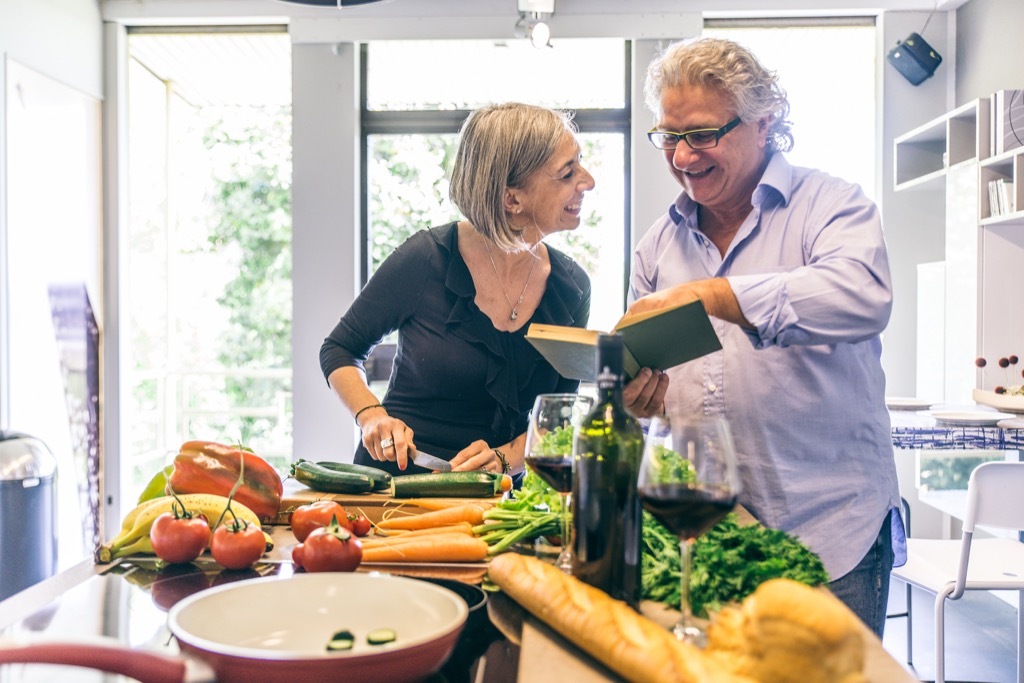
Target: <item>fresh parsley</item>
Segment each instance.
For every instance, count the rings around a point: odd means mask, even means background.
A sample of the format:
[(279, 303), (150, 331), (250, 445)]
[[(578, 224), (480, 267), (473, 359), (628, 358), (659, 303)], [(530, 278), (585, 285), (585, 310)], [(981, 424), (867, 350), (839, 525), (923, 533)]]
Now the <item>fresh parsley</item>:
[[(731, 514), (698, 539), (694, 545), (690, 592), (693, 614), (703, 617), (727, 604), (742, 601), (762, 583), (773, 578), (787, 578), (812, 586), (823, 585), (830, 580), (819, 557), (793, 536), (783, 531), (766, 528), (757, 524), (740, 525), (735, 514)], [(645, 511), (643, 530), (642, 581), (643, 598), (678, 607), (680, 598), (680, 563), (678, 538)]]

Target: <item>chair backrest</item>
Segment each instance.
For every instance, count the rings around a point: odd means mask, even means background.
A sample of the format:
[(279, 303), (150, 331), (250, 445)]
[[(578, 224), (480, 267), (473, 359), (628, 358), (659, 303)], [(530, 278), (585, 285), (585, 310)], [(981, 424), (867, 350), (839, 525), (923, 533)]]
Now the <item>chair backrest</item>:
[(1007, 529), (1024, 530), (1024, 462), (993, 461), (984, 463), (975, 468), (970, 477), (968, 487), (968, 502), (963, 527), (964, 533), (973, 533), (976, 525), (980, 525)]
[(1024, 462), (993, 461), (981, 464), (973, 470), (968, 483), (968, 500), (964, 521), (958, 570), (949, 599), (959, 599), (965, 590), (974, 528), (978, 525), (1007, 529), (1024, 530)]

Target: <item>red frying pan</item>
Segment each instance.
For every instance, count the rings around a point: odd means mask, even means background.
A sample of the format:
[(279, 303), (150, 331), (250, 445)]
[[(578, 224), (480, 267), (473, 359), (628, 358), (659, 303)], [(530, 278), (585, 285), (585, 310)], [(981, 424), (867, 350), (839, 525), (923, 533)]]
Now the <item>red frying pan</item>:
[[(447, 588), (422, 581), (377, 573), (319, 573), (245, 580), (202, 591), (174, 605), (168, 615), (168, 625), (184, 655), (176, 657), (117, 646), (75, 643), (0, 644), (0, 664), (22, 662), (84, 666), (129, 676), (145, 683), (215, 680), (221, 683), (242, 683), (282, 681), (367, 683), (420, 681), (439, 669), (450, 655), (467, 619), (467, 601)], [(351, 649), (328, 650), (328, 643), (341, 630), (351, 636)]]

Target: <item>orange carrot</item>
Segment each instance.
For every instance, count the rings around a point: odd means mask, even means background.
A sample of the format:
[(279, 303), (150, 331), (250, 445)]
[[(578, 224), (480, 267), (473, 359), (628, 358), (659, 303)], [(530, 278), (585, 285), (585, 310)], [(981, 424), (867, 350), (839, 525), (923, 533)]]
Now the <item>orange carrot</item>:
[(475, 537), (470, 534), (465, 534), (458, 532), (447, 532), (445, 533), (436, 533), (427, 535), (415, 536), (402, 535), (402, 536), (382, 538), (374, 538), (368, 537), (361, 539), (361, 543), (364, 550), (370, 548), (388, 548), (402, 546), (409, 544), (434, 544), (442, 547), (447, 541), (453, 538), (464, 537)]
[[(459, 506), (418, 514), (413, 514), (401, 517), (393, 514), (387, 518), (377, 523), (377, 528), (385, 530), (397, 529), (414, 530), (466, 522), (475, 525), (482, 523), (485, 510), (483, 506), (475, 504), (464, 504)], [(393, 509), (393, 513), (398, 511)]]
[(473, 525), (468, 522), (460, 522), (455, 524), (427, 528), (415, 530), (392, 529), (386, 530), (379, 530), (373, 538), (386, 538), (391, 539), (399, 537), (419, 536), (439, 533), (454, 532), (463, 533), (466, 535), (472, 535), (473, 531)]
[[(466, 504), (465, 499), (459, 498), (411, 498), (400, 500), (400, 506), (410, 506), (432, 511), (458, 507)], [(489, 510), (493, 503), (482, 500), (478, 502), (474, 501), (474, 504), (479, 505)]]
[(458, 534), (444, 537), (443, 543), (434, 541), (439, 539), (424, 538), (422, 543), (409, 542), (397, 544), (390, 547), (363, 547), (362, 563), (387, 562), (481, 562), (487, 559), (488, 543), (476, 538)]

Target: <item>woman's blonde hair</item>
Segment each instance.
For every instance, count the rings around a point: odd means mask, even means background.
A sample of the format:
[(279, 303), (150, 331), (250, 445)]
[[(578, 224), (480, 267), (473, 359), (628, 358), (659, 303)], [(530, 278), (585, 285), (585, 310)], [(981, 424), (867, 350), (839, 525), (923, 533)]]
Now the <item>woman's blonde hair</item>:
[(645, 100), (648, 108), (659, 117), (661, 96), (664, 90), (682, 86), (700, 86), (722, 92), (734, 102), (739, 117), (745, 122), (756, 121), (769, 116), (768, 147), (771, 151), (789, 151), (793, 146), (792, 124), (787, 119), (790, 109), (786, 93), (779, 85), (776, 73), (765, 68), (749, 50), (732, 41), (715, 38), (701, 38), (670, 45), (652, 61), (647, 70), (645, 89)]
[(519, 103), (505, 103), (483, 107), (472, 112), (463, 124), (451, 174), (449, 195), (452, 201), (476, 230), (502, 250), (515, 251), (529, 247), (521, 237), (523, 230), (512, 225), (504, 206), (504, 195), (507, 188), (520, 188), (528, 177), (543, 166), (555, 153), (567, 133), (574, 135), (577, 131), (570, 113)]

